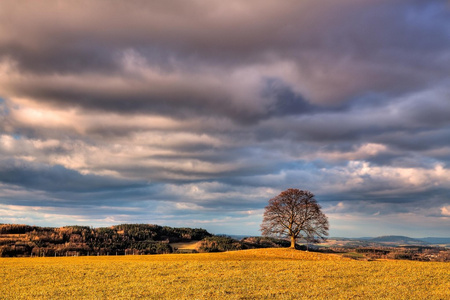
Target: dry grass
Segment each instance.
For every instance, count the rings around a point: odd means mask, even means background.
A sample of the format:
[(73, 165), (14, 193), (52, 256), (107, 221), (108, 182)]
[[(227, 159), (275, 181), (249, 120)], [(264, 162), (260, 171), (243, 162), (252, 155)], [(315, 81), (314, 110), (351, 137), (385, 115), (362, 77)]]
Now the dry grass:
[(171, 243), (170, 246), (175, 249), (182, 250), (196, 250), (198, 247), (199, 241), (191, 241), (193, 242), (175, 243)]
[(224, 253), (136, 256), (37, 258), (0, 258), (0, 299), (198, 299), (394, 299), (449, 299), (450, 275), (448, 263), (426, 263), (406, 261), (378, 261), (372, 262), (348, 260), (339, 256), (298, 251), (287, 249), (260, 249)]

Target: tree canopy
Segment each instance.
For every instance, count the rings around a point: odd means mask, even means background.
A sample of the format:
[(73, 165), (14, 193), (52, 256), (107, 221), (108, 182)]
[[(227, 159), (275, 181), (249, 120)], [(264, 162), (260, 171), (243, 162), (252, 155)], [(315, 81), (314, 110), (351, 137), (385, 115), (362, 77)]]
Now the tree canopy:
[(289, 189), (282, 192), (277, 196), (269, 200), (269, 204), (266, 206), (261, 227), (262, 234), (266, 236), (285, 237), (290, 237), (291, 241), (291, 248), (295, 248), (296, 241), (302, 238), (310, 242), (315, 242), (321, 240), (325, 240), (328, 235), (329, 224), (326, 215), (321, 211), (321, 207), (317, 202), (313, 194), (309, 191), (296, 189)]

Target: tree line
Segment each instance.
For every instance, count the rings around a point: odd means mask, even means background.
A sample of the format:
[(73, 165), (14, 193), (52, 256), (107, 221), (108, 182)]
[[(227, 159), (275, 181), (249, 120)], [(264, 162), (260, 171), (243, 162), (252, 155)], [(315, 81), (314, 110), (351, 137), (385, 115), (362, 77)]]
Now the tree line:
[(110, 227), (93, 228), (86, 226), (69, 226), (57, 228), (12, 224), (1, 224), (0, 229), (0, 256), (52, 256), (95, 255), (160, 254), (174, 252), (168, 243), (175, 242), (185, 242), (193, 240), (200, 240), (213, 235), (203, 229), (177, 228), (148, 224), (123, 224)]

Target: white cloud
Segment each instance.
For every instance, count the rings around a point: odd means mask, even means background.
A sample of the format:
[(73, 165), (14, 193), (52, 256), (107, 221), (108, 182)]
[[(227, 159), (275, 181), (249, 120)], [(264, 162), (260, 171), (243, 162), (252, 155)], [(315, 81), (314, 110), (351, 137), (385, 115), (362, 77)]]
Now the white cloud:
[(449, 206), (445, 206), (441, 208), (441, 214), (444, 216), (446, 216), (450, 217), (450, 204)]

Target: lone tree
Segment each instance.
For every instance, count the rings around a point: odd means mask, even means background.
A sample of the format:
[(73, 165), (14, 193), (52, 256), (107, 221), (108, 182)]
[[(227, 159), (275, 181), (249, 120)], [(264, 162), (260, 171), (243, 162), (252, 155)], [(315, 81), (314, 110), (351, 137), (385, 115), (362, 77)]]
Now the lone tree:
[(321, 210), (321, 206), (319, 205), (311, 192), (295, 189), (289, 189), (282, 192), (277, 196), (269, 200), (269, 204), (265, 208), (261, 230), (263, 235), (267, 236), (286, 237), (290, 237), (291, 243), (290, 248), (295, 248), (296, 240), (302, 238), (308, 241), (316, 242), (321, 240), (325, 240), (328, 235), (329, 224), (326, 216)]

